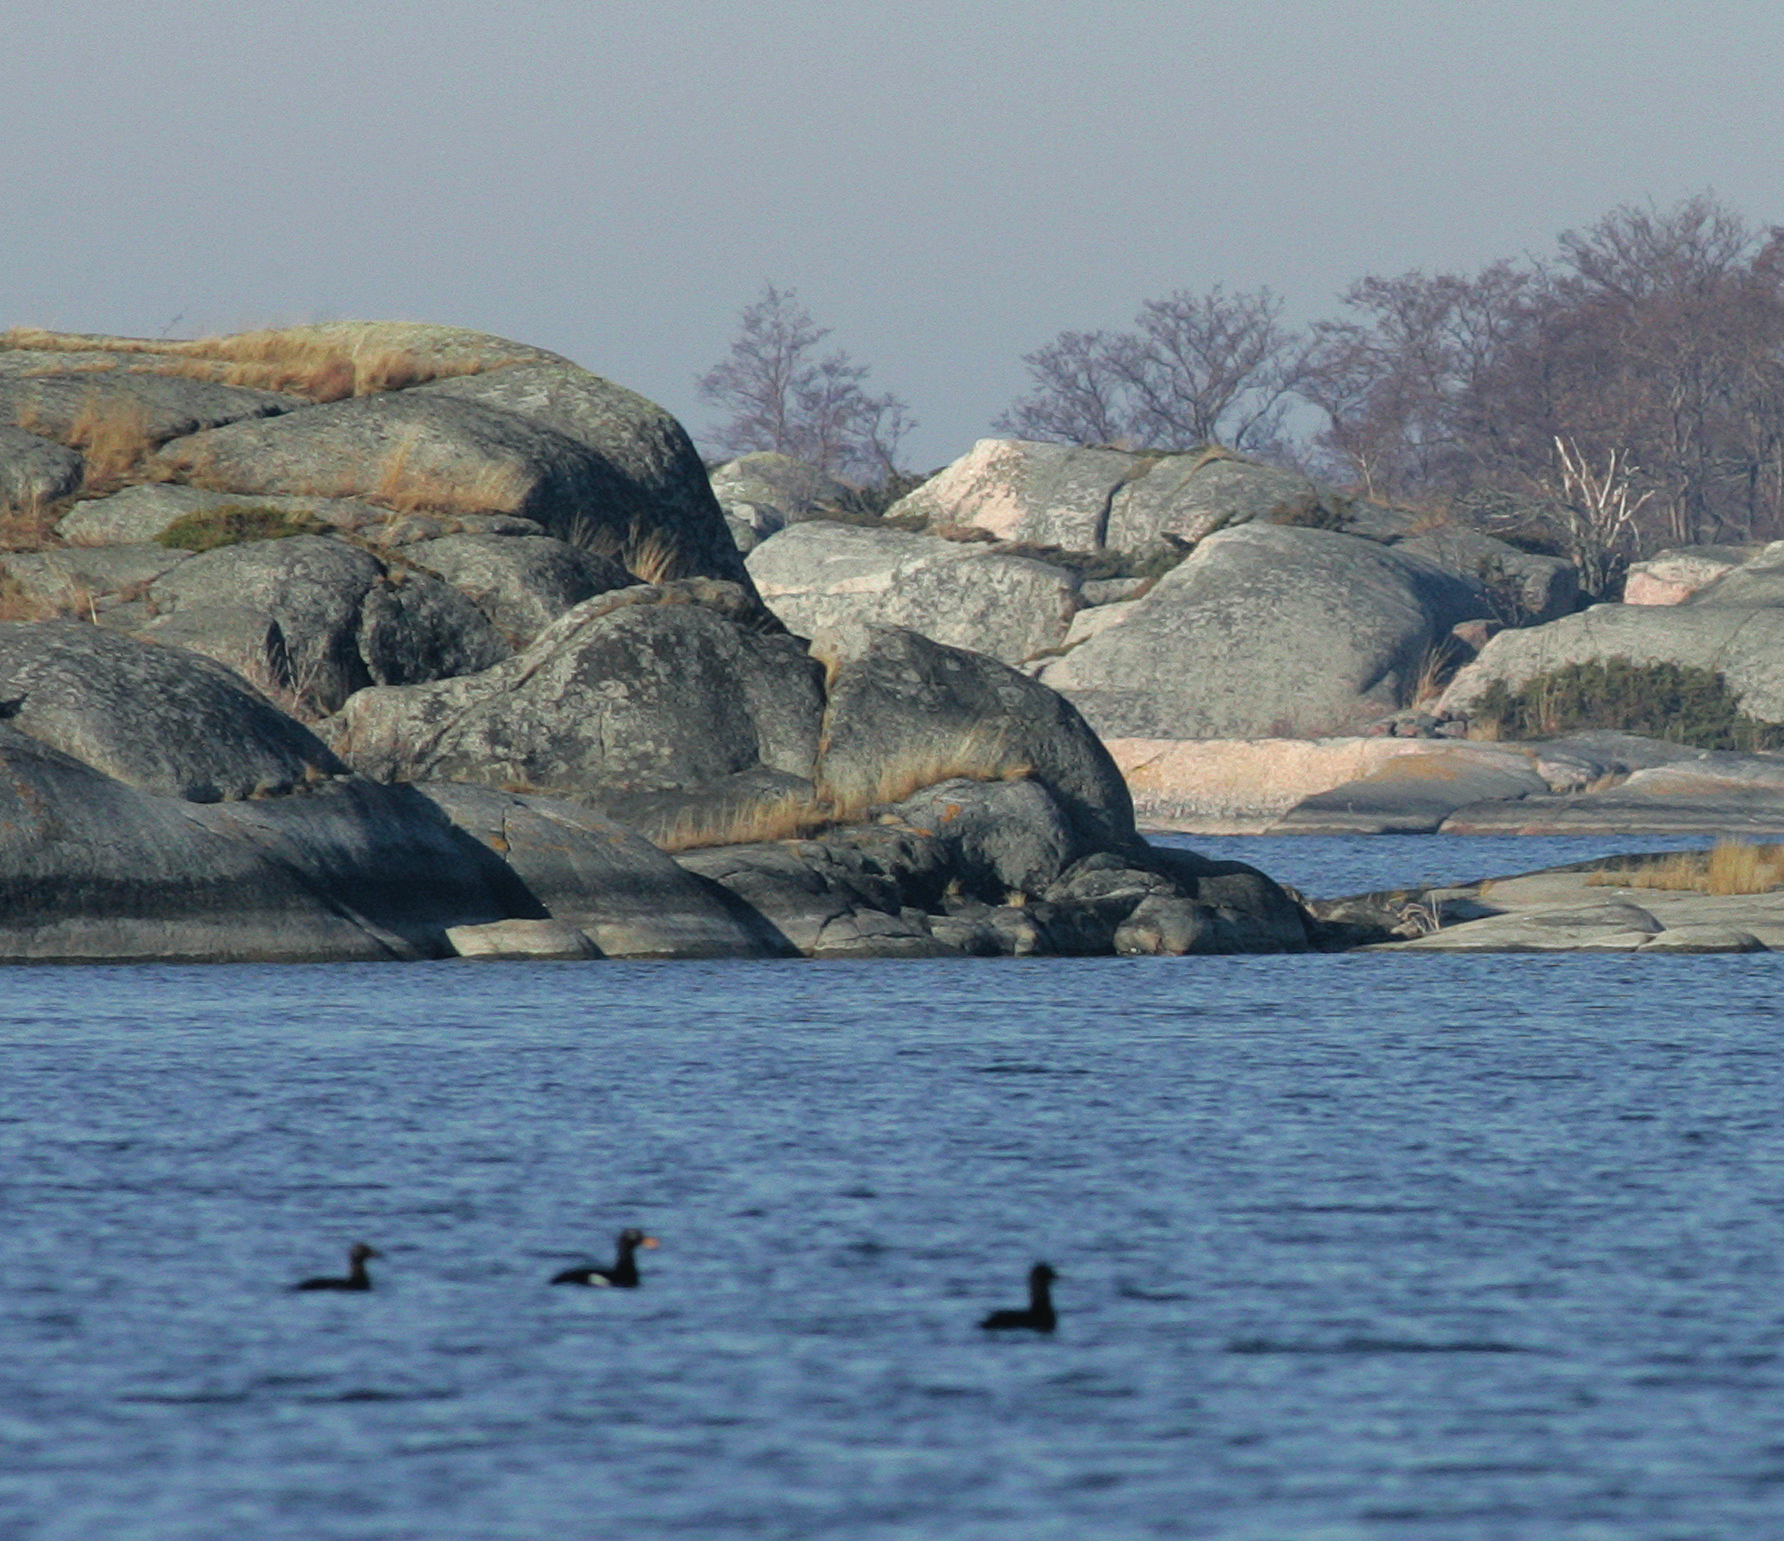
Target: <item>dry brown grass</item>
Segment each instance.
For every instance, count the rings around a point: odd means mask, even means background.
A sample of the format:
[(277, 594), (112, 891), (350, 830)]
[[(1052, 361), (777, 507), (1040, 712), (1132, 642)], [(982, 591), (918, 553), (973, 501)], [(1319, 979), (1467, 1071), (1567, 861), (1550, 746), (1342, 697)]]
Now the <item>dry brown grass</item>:
[(96, 338), (32, 328), (15, 328), (0, 334), (0, 349), (115, 353), (122, 357), (154, 355), (156, 363), (125, 366), (160, 373), (170, 373), (304, 396), (319, 402), (406, 388), (435, 379), (468, 375), (503, 366), (508, 360), (437, 356), (417, 351), (344, 341), (337, 335), (322, 337), (302, 327), (265, 329), (229, 335), (177, 341), (123, 338)]
[(85, 456), (84, 485), (88, 491), (114, 486), (141, 473), (144, 464), (159, 442), (151, 435), (148, 405), (128, 397), (94, 393), (85, 400), (69, 431), (70, 442)]
[(50, 417), (33, 401), (22, 402), (14, 415), (17, 426), (80, 451), (85, 461), (83, 492), (112, 491), (129, 480), (147, 479), (146, 463), (160, 442), (151, 432), (151, 412), (148, 404), (121, 391), (95, 389), (86, 395), (71, 421)]
[(0, 621), (38, 621), (66, 618), (97, 623), (96, 593), (84, 583), (70, 579), (52, 598), (31, 593), (9, 573), (0, 572)]
[(628, 543), (628, 550), (621, 558), (628, 571), (645, 583), (667, 583), (680, 576), (680, 556), (676, 541), (661, 530), (653, 530)]
[(787, 794), (739, 807), (718, 806), (684, 811), (650, 839), (660, 849), (668, 853), (697, 848), (807, 838), (842, 820), (830, 806), (820, 800)]
[(46, 500), (34, 494), (25, 494), (12, 503), (0, 503), (0, 551), (38, 551), (63, 544), (54, 527), (66, 509), (66, 500)]
[(831, 778), (820, 763), (816, 785), (809, 796), (787, 793), (749, 803), (688, 811), (649, 838), (663, 851), (813, 837), (826, 829), (863, 821), (875, 807), (898, 803), (927, 786), (954, 779), (985, 781), (1024, 779), (1033, 769), (1010, 754), (1004, 732), (976, 726), (951, 740), (940, 740), (919, 752), (887, 757), (865, 777)]
[(1033, 767), (1013, 750), (1005, 730), (999, 726), (976, 725), (954, 735), (941, 735), (919, 749), (886, 756), (871, 767), (840, 775), (824, 765), (821, 753), (818, 771), (818, 796), (844, 819), (858, 818), (874, 806), (900, 802), (927, 786), (954, 779), (986, 781), (1023, 779), (1033, 773)]
[(1784, 886), (1784, 845), (1751, 843), (1719, 840), (1712, 850), (1672, 853), (1654, 860), (1639, 860), (1594, 872), (1587, 880), (1589, 885), (1664, 890), (1691, 891), (1720, 896), (1748, 895), (1772, 892)]
[(27, 593), (11, 573), (0, 571), (0, 622), (33, 621), (47, 618), (44, 607)]
[(1435, 700), (1442, 694), (1466, 660), (1466, 649), (1452, 638), (1445, 637), (1433, 642), (1424, 652), (1409, 687), (1407, 705), (1418, 705)]
[(354, 494), (403, 514), (431, 512), (453, 515), (475, 513), (512, 513), (521, 505), (528, 489), (525, 473), (519, 466), (490, 464), (468, 475), (452, 475), (422, 463), (418, 457), (421, 436), (419, 430), (410, 430), (400, 438), (381, 463), (371, 489)]

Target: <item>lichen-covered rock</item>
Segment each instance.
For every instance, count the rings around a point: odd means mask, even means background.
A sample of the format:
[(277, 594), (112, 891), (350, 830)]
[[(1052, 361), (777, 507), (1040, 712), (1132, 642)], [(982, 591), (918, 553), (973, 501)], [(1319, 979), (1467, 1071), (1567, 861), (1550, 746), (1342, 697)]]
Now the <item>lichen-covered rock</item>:
[(150, 584), (189, 555), (156, 545), (125, 545), (97, 548), (55, 548), (34, 552), (0, 553), (0, 569), (10, 577), (27, 600), (41, 607), (46, 618), (56, 612), (97, 620), (122, 602), (140, 597)]
[(1705, 602), (1701, 593), (1696, 602), (1671, 605), (1599, 605), (1539, 627), (1500, 632), (1488, 642), (1476, 659), (1459, 671), (1435, 706), (1438, 711), (1464, 717), (1494, 681), (1514, 691), (1537, 676), (1570, 665), (1624, 659), (1638, 665), (1666, 663), (1721, 672), (1744, 713), (1767, 722), (1784, 723), (1784, 607)]
[(392, 511), (360, 500), (268, 494), (246, 495), (172, 483), (148, 483), (128, 486), (106, 496), (79, 501), (57, 524), (57, 533), (73, 547), (100, 547), (154, 542), (186, 516), (241, 508), (268, 509), (337, 529), (354, 529), (381, 524), (392, 519)]
[(404, 547), (404, 559), (437, 575), (475, 603), (511, 647), (524, 649), (551, 622), (587, 598), (632, 584), (633, 580), (616, 561), (549, 536), (459, 534), (435, 538)]
[(409, 393), (417, 397), (446, 397), (484, 404), (548, 428), (584, 449), (595, 461), (580, 503), (567, 520), (542, 518), (550, 532), (575, 536), (578, 543), (618, 556), (628, 569), (649, 580), (704, 577), (736, 583), (749, 592), (749, 580), (727, 529), (700, 456), (682, 425), (668, 412), (638, 394), (565, 361), (542, 360), (477, 374), (434, 381)]
[(711, 583), (702, 588), (637, 586), (585, 601), (552, 624), (525, 652), (481, 673), (416, 686), (364, 690), (351, 697), (325, 729), (343, 756), (378, 779), (438, 779), (553, 791), (602, 803), (614, 797), (712, 784), (761, 764), (797, 777), (811, 774), (821, 710), (817, 670), (797, 639), (748, 627), (751, 605), (735, 587)]
[(1317, 736), (1345, 731), (1405, 704), (1438, 643), (1458, 622), (1490, 612), (1483, 590), (1429, 561), (1359, 538), (1324, 530), (1251, 523), (1210, 535), (1140, 601), (1124, 606), (1120, 617), (1039, 671), (1040, 680), (1071, 698), (1100, 732), (1112, 736), (1157, 738)]
[(515, 913), (525, 898), (497, 864), (409, 790), (341, 780), (254, 801), (198, 805), (121, 782), (0, 721), (0, 961), (372, 961), (445, 955), (445, 927), (493, 921)]
[(1744, 565), (1758, 554), (1758, 548), (1748, 546), (1706, 545), (1662, 550), (1650, 558), (1630, 564), (1625, 577), (1622, 601), (1631, 605), (1670, 605), (1680, 603), (1731, 571)]
[(1076, 578), (1064, 568), (973, 542), (959, 542), (900, 530), (812, 521), (794, 525), (756, 546), (745, 561), (767, 606), (794, 632), (808, 636), (821, 629), (853, 621), (909, 627), (942, 642), (984, 653), (1013, 665), (1061, 642), (1078, 604)]
[(168, 797), (207, 802), (280, 792), (346, 772), (346, 767), (313, 734), (269, 705), (237, 676), (210, 659), (170, 647), (153, 646), (85, 623), (65, 621), (0, 624), (0, 695), (11, 727), (127, 786)]
[(0, 426), (0, 506), (44, 505), (76, 492), (83, 481), (85, 460), (77, 451), (25, 430), (9, 426)]
[[(374, 683), (404, 684), (485, 669), (509, 653), (485, 615), (456, 590), (425, 571), (386, 563), (366, 549), (323, 536), (295, 536), (277, 540), (253, 541), (200, 553), (174, 568), (150, 588), (150, 597), (162, 613), (256, 609), (278, 623), (287, 655), (260, 684), (284, 690), (326, 712), (337, 708), (352, 692)], [(209, 653), (200, 633), (185, 631), (184, 644)], [(231, 640), (220, 650), (233, 663), (236, 644)]]
[(1106, 547), (1110, 500), (1136, 471), (1137, 457), (1118, 450), (1081, 448), (1017, 440), (987, 439), (978, 441), (970, 452), (900, 499), (888, 511), (888, 517), (911, 516), (932, 524), (972, 526), (1004, 539), (1092, 553)]
[(445, 813), (452, 823), (500, 857), (555, 920), (574, 927), (610, 958), (700, 958), (783, 956), (793, 949), (760, 917), (742, 910), (721, 890), (684, 869), (644, 839), (585, 806), (538, 795), (522, 795), (468, 785), (433, 782), (416, 789)]
[(148, 442), (158, 442), (241, 420), (279, 414), (309, 404), (300, 397), (127, 366), (101, 370), (47, 370), (37, 374), (0, 373), (0, 416), (52, 439), (67, 440), (80, 428), (110, 422)]
[(826, 664), (828, 702), (818, 780), (837, 799), (854, 808), (900, 800), (918, 789), (962, 775), (984, 780), (1029, 774), (1055, 797), (1079, 839), (1120, 849), (1135, 839), (1131, 798), (1122, 777), (1101, 742), (1067, 699), (992, 658), (932, 641), (910, 630), (853, 623), (826, 630), (813, 640), (813, 653)]

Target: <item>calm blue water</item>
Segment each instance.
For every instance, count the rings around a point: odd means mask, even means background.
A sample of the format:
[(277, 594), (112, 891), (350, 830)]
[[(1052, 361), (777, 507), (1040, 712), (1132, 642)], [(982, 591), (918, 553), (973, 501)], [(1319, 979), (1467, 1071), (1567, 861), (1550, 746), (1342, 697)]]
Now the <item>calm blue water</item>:
[[(266, 1537), (532, 1538), (566, 1536), (1049, 1538), (1203, 1536), (1251, 1541), (1755, 1538), (1784, 1534), (1784, 1072), (1777, 958), (1436, 955), (1162, 960), (10, 969), (0, 1001), (0, 1536), (61, 1541)], [(636, 1222), (663, 1239), (636, 1292), (547, 1289), (542, 1280)], [(973, 1324), (990, 1307), (1015, 1303), (1037, 1257), (1060, 1268), (1058, 1335), (991, 1339)], [(339, 1268), (360, 1237), (386, 1253), (368, 1296), (290, 1295), (290, 1280)], [(1438, 878), (1472, 876), (1488, 842), (1448, 840), (1463, 866), (1411, 839), (1368, 842), (1403, 882), (1428, 858)], [(1301, 859), (1350, 873), (1339, 842), (1295, 841)]]

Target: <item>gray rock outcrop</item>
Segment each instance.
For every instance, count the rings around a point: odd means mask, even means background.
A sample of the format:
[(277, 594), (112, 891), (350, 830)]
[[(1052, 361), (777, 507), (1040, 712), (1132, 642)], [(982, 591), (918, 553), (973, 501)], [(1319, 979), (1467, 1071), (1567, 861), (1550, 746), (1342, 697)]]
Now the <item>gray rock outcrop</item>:
[[(186, 344), (14, 332), (0, 359), (0, 394), (43, 430), (0, 439), (6, 490), (43, 548), (0, 556), (9, 613), (39, 616), (0, 629), (0, 958), (728, 957), (1200, 952), (1304, 947), (1301, 911), (1261, 874), (1205, 870), (1149, 850), (1136, 835), (1128, 790), (1105, 749), (1068, 701), (998, 659), (841, 609), (802, 613), (811, 647), (763, 607), (687, 435), (661, 409), (544, 351), (444, 327), (343, 323)], [(962, 638), (1015, 659), (1055, 642), (1081, 595), (1074, 573), (1009, 552), (878, 530), (842, 540), (904, 549), (877, 616), (954, 614)], [(809, 488), (776, 518), (813, 513), (837, 489)], [(320, 736), (290, 716), (329, 713)], [(79, 482), (99, 494), (57, 509)], [(877, 548), (857, 574), (885, 573)]]
[(0, 425), (0, 506), (47, 505), (72, 494), (81, 486), (85, 461), (78, 452), (21, 428)]
[(263, 670), (246, 670), (258, 684), (290, 693), (321, 711), (335, 710), (352, 692), (374, 683), (404, 684), (486, 669), (509, 653), (487, 618), (464, 594), (425, 571), (392, 563), (363, 548), (322, 536), (294, 536), (226, 546), (189, 557), (152, 584), (147, 595), (159, 613), (141, 629), (152, 638), (178, 624), (184, 645), (209, 652), (196, 620), (223, 620), (224, 660), (237, 665), (237, 628), (242, 610), (256, 611), (278, 626), (278, 636)]
[(975, 542), (959, 542), (887, 527), (871, 528), (811, 520), (791, 526), (754, 547), (745, 562), (765, 603), (790, 629), (802, 635), (852, 621), (911, 628), (946, 644), (969, 648), (1013, 665), (1062, 642), (1078, 603), (1076, 577), (1066, 569)]
[(1127, 603), (1118, 618), (1040, 669), (1039, 679), (1070, 697), (1101, 734), (1152, 738), (1318, 736), (1352, 728), (1406, 703), (1437, 647), (1457, 623), (1490, 611), (1482, 589), (1428, 560), (1343, 534), (1299, 527), (1247, 524), (1209, 536), (1140, 601)]
[(707, 584), (690, 587), (635, 586), (586, 601), (555, 621), (524, 652), (487, 670), (429, 684), (361, 690), (323, 729), (347, 759), (377, 779), (465, 781), (487, 786), (569, 793), (602, 805), (638, 795), (708, 786), (760, 766), (792, 778), (810, 777), (821, 716), (817, 670), (796, 638), (751, 628), (752, 606), (735, 586)]

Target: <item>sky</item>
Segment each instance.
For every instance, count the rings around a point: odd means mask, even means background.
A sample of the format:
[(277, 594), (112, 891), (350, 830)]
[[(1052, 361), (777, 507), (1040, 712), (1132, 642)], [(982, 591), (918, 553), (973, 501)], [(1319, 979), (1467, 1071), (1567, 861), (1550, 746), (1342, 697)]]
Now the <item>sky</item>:
[(1759, 227), (1784, 222), (1776, 78), (1784, 57), (1784, 7), (1772, 0), (1510, 0), (1466, 8), (1447, 0), (1252, 0), (1248, 3), (712, 0), (474, 0), (193, 0), (175, 9), (122, 0), (14, 0), (0, 57), (1, 324), (171, 337), (337, 318), (429, 320), (476, 328), (554, 350), (665, 405), (700, 439), (716, 420), (694, 382), (727, 352), (741, 312), (768, 282), (791, 290), (879, 391), (898, 394), (918, 421), (904, 459), (927, 470), (960, 456), (1028, 386), (1021, 359), (1066, 329), (1128, 326), (1142, 301), (1175, 291), (1275, 289), (1296, 325), (1338, 314), (1340, 292), (1363, 275), (1474, 270), (1498, 258), (1540, 253), (1623, 203), (1666, 205), (1707, 190)]

